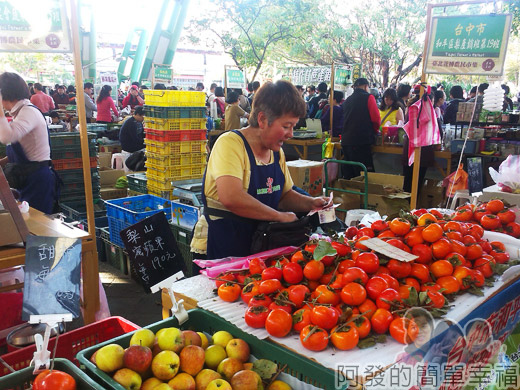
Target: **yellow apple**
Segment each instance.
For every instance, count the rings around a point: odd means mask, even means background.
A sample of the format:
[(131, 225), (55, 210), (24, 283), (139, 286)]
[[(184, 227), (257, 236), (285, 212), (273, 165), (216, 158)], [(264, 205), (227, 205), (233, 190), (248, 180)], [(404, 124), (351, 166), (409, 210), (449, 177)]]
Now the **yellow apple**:
[(240, 339), (233, 339), (228, 342), (225, 348), (228, 357), (232, 357), (237, 359), (244, 363), (249, 360), (250, 352), (250, 348), (248, 344), (244, 340)]
[(198, 334), (201, 338), (201, 346), (204, 350), (205, 349), (209, 346), (210, 343), (208, 337), (205, 333), (201, 332), (197, 332)]
[(127, 390), (138, 390), (141, 388), (142, 380), (140, 375), (136, 372), (127, 368), (120, 369), (114, 374), (113, 379), (120, 384)]
[(222, 346), (218, 345), (213, 345), (208, 347), (205, 351), (205, 362), (207, 367), (211, 369), (216, 369), (222, 360), (224, 360), (227, 356), (225, 350)]
[(199, 372), (195, 378), (196, 385), (196, 389), (199, 390), (206, 390), (207, 387), (210, 382), (216, 379), (221, 379), (221, 376), (216, 371), (209, 369), (204, 369)]
[(181, 351), (184, 346), (185, 341), (184, 336), (181, 330), (174, 327), (164, 329), (159, 335), (159, 332), (157, 337), (159, 348), (164, 351), (169, 350), (178, 353)]
[(233, 390), (230, 384), (226, 381), (222, 379), (216, 379), (212, 381), (211, 381), (206, 388), (206, 390)]
[(172, 379), (168, 382), (168, 384), (172, 389), (179, 390), (196, 390), (196, 386), (195, 379), (190, 375), (186, 373), (179, 373)]
[(249, 370), (243, 370), (238, 372), (233, 376), (231, 380), (232, 389), (249, 390), (262, 390), (264, 389), (261, 378), (255, 371)]
[(162, 383), (152, 389), (153, 390), (172, 390), (172, 386), (171, 388), (168, 384), (164, 383)]
[(124, 367), (123, 366), (123, 362), (124, 350), (120, 345), (116, 344), (110, 344), (103, 347), (97, 351), (96, 358), (96, 364), (99, 369), (105, 372), (112, 372)]
[(290, 386), (286, 383), (282, 381), (278, 380), (274, 380), (269, 386), (267, 390), (292, 390)]
[(155, 336), (153, 332), (151, 330), (147, 329), (140, 329), (135, 332), (132, 336), (130, 340), (130, 346), (132, 345), (136, 345), (145, 346), (151, 349), (153, 346), (155, 340)]
[(163, 382), (158, 379), (154, 377), (151, 377), (143, 382), (141, 388), (141, 390), (151, 390), (155, 388), (157, 386), (163, 383)]
[(179, 369), (180, 360), (178, 355), (172, 351), (162, 351), (153, 358), (152, 365), (152, 371), (155, 377), (161, 380), (169, 380), (173, 378), (177, 373)]
[(214, 345), (219, 345), (225, 348), (229, 341), (230, 341), (234, 338), (233, 337), (229, 332), (225, 331), (218, 331), (213, 335), (212, 339)]
[(239, 359), (233, 358), (228, 357), (220, 362), (217, 368), (217, 372), (222, 375), (224, 379), (229, 381), (235, 373), (244, 369), (243, 364)]

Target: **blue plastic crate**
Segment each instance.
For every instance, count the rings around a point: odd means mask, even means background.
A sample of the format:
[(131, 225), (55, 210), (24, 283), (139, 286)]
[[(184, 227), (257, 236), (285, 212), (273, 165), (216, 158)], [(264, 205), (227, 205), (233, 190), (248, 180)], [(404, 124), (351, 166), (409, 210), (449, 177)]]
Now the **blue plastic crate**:
[[(107, 216), (133, 224), (156, 213), (156, 212), (161, 210), (164, 211), (169, 220), (171, 217), (171, 202), (172, 201), (148, 194), (139, 196), (108, 200), (105, 202), (107, 211)], [(146, 210), (148, 208), (151, 210)]]
[(121, 247), (124, 247), (124, 244), (120, 237), (119, 232), (127, 227), (129, 227), (131, 224), (115, 218), (109, 217), (108, 218), (108, 222), (110, 238), (110, 242), (115, 244)]

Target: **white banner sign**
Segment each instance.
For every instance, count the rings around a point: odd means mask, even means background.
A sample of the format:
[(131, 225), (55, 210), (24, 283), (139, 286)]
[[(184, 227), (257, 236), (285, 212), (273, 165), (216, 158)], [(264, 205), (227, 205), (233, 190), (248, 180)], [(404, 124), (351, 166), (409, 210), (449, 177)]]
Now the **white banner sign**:
[(0, 51), (11, 52), (72, 52), (69, 23), (67, 16), (65, 0), (0, 0)]

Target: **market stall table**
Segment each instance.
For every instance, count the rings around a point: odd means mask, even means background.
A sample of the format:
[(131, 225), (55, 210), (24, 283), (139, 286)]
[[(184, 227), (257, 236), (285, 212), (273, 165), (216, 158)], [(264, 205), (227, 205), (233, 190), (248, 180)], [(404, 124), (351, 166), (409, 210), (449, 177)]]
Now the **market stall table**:
[[(325, 142), (325, 138), (301, 139), (297, 139), (293, 138), (284, 142), (283, 148), (286, 155), (288, 159), (294, 157), (297, 159), (299, 158), (305, 160), (316, 160), (321, 161), (322, 147), (323, 143)], [(315, 157), (319, 154), (319, 158)]]
[[(84, 323), (90, 323), (95, 321), (95, 314), (99, 307), (99, 276), (97, 270), (97, 264), (92, 266), (92, 254), (97, 250), (95, 240), (90, 239), (88, 233), (63, 222), (58, 219), (53, 219), (36, 209), (30, 208), (29, 213), (22, 214), (26, 223), (30, 233), (39, 236), (78, 238), (82, 239), (82, 265), (83, 295)], [(0, 247), (0, 270), (25, 264), (25, 248), (21, 246), (8, 246)], [(17, 289), (23, 287), (23, 283), (8, 285), (0, 288), (0, 292)]]

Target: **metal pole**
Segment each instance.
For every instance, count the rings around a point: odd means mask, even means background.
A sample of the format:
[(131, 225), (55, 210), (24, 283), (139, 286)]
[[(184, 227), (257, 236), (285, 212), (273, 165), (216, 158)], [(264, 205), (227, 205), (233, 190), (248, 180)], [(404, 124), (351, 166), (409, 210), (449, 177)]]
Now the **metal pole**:
[(329, 136), (332, 137), (333, 131), (333, 97), (334, 91), (335, 77), (335, 73), (334, 60), (331, 65), (331, 84), (330, 88), (329, 105), (330, 126), (329, 127)]

